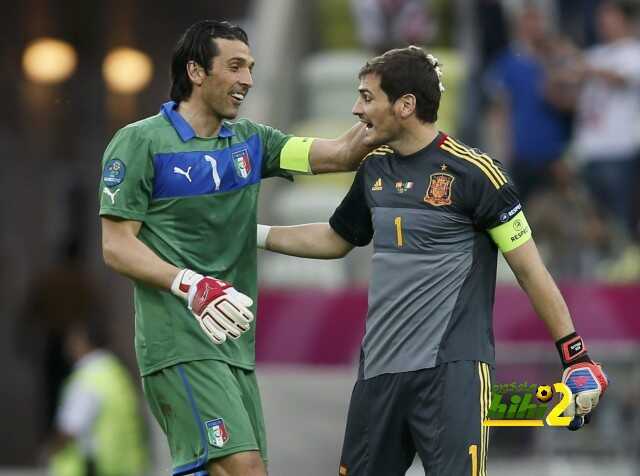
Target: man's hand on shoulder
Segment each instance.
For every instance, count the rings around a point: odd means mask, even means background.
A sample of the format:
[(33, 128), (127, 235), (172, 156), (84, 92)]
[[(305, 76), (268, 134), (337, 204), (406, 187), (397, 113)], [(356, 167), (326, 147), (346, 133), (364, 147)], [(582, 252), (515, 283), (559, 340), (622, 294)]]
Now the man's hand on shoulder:
[(583, 425), (589, 423), (592, 411), (596, 406), (608, 387), (609, 381), (599, 364), (591, 360), (587, 353), (583, 340), (574, 332), (557, 341), (556, 345), (560, 354), (565, 369), (563, 373), (562, 382), (570, 388), (572, 395), (570, 405), (565, 412), (565, 416), (574, 417), (568, 428), (573, 431), (580, 429)]
[(345, 133), (337, 139), (315, 139), (310, 149), (309, 162), (311, 172), (314, 174), (355, 171), (359, 166), (364, 157), (370, 152), (376, 148), (365, 144), (366, 128), (364, 123), (358, 122)]
[(206, 335), (216, 344), (223, 344), (228, 337), (235, 339), (248, 330), (254, 317), (249, 308), (253, 303), (251, 298), (238, 291), (229, 283), (207, 276), (203, 276), (189, 269), (183, 269), (176, 276), (171, 287), (172, 292), (186, 301), (187, 306), (199, 323)]

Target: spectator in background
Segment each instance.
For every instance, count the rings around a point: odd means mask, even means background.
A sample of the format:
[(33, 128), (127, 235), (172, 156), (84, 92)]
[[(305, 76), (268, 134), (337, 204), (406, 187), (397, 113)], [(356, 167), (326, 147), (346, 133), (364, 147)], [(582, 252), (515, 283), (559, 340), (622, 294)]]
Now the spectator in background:
[(106, 341), (101, 322), (83, 320), (71, 324), (65, 336), (65, 353), (74, 366), (65, 384), (56, 414), (54, 431), (50, 441), (50, 475), (55, 476), (142, 476), (147, 469), (148, 457), (143, 419), (140, 414), (140, 407), (137, 393), (128, 372), (115, 356), (103, 348)]
[(554, 5), (558, 15), (558, 24), (562, 25), (563, 34), (568, 35), (574, 43), (584, 47), (593, 45), (596, 41), (596, 23), (595, 19), (597, 9), (602, 0), (555, 0)]
[(581, 85), (576, 106), (575, 153), (582, 168), (585, 181), (600, 206), (611, 213), (633, 232), (637, 232), (635, 221), (637, 214), (633, 206), (635, 186), (638, 180), (638, 158), (640, 151), (640, 42), (634, 37), (633, 20), (637, 8), (631, 3), (607, 1), (598, 10), (597, 24), (601, 42), (586, 52), (582, 61), (566, 72)]
[[(72, 368), (64, 357), (63, 345), (66, 329), (76, 320), (95, 315), (101, 295), (97, 284), (86, 266), (89, 259), (86, 241), (86, 235), (90, 227), (86, 219), (89, 202), (87, 192), (72, 173), (65, 181), (65, 186), (57, 195), (59, 202), (56, 206), (57, 223), (60, 233), (51, 264), (39, 269), (29, 280), (26, 287), (29, 291), (21, 305), (20, 315), (16, 322), (14, 343), (17, 355), (29, 361), (35, 376), (40, 405), (44, 415), (39, 415), (39, 406), (33, 406), (31, 410), (37, 414), (39, 445), (49, 434), (53, 423), (58, 396), (63, 383)], [(29, 346), (23, 346), (23, 342), (29, 342)]]
[(41, 442), (51, 430), (55, 414), (56, 402), (61, 388), (71, 369), (63, 353), (65, 330), (77, 320), (85, 318), (95, 312), (96, 304), (100, 296), (92, 276), (82, 267), (81, 243), (76, 239), (72, 239), (62, 244), (58, 253), (59, 261), (39, 273), (27, 284), (30, 292), (17, 321), (15, 343), (30, 342), (28, 349), (21, 345), (16, 344), (16, 352), (31, 363), (38, 382), (44, 418), (38, 418), (42, 425), (38, 430)]
[[(594, 278), (597, 271), (610, 256), (615, 246), (614, 241), (615, 235), (572, 170), (563, 159), (553, 163), (550, 167), (549, 183), (550, 187), (530, 199), (527, 211), (527, 216), (532, 228), (536, 231), (536, 241), (550, 271), (556, 279), (575, 278)], [(571, 211), (571, 220), (567, 220), (567, 210)]]
[(378, 54), (394, 47), (410, 44), (421, 44), (429, 40), (435, 34), (435, 24), (427, 9), (424, 0), (351, 0), (352, 7), (360, 40), (363, 46)]
[(506, 134), (499, 142), (506, 144), (505, 160), (508, 164), (513, 178), (519, 190), (521, 198), (524, 203), (535, 189), (547, 185), (549, 167), (564, 154), (570, 138), (570, 117), (554, 105), (547, 96), (547, 65), (556, 60), (557, 51), (548, 30), (544, 13), (532, 4), (527, 4), (515, 17), (513, 42), (489, 69), (487, 76), (488, 93), (492, 100), (490, 116), (495, 130)]
[(481, 142), (481, 138), (483, 122), (477, 120), (487, 107), (488, 100), (486, 88), (478, 88), (486, 74), (487, 70), (494, 62), (497, 56), (503, 52), (509, 42), (505, 10), (501, 0), (456, 0), (456, 29), (459, 36), (458, 40), (464, 53), (464, 62), (468, 72), (465, 82), (464, 100), (460, 103), (461, 111), (459, 115), (460, 123), (458, 127), (459, 138), (466, 143), (476, 144)]

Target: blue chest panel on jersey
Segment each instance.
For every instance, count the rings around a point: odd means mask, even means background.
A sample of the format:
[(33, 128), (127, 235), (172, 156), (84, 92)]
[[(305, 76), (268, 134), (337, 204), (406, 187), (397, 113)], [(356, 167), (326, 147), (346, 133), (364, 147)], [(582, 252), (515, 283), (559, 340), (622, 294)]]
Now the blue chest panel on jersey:
[(228, 192), (256, 183), (261, 179), (262, 151), (259, 134), (255, 134), (242, 143), (235, 144), (226, 149), (210, 151), (199, 151), (164, 153), (154, 155), (154, 172), (153, 199), (174, 198)]

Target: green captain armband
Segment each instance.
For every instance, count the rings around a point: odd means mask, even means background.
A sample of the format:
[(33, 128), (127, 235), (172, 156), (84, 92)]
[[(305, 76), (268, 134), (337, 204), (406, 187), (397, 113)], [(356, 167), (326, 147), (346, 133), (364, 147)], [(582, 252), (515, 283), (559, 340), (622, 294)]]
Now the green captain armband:
[(295, 172), (310, 174), (312, 173), (309, 161), (309, 154), (312, 143), (316, 139), (305, 137), (291, 137), (285, 144), (280, 153), (280, 167), (283, 169)]
[(511, 219), (511, 220), (487, 231), (500, 250), (504, 253), (515, 249), (530, 240), (532, 236), (531, 230), (523, 212), (521, 211)]

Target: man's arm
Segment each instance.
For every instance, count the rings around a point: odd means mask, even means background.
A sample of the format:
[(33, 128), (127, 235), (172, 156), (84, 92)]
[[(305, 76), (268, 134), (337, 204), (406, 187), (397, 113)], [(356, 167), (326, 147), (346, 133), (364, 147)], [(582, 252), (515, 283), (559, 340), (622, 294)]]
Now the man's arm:
[(172, 282), (180, 270), (176, 267), (159, 258), (152, 250), (137, 237), (141, 226), (141, 222), (128, 220), (118, 220), (110, 218), (102, 217), (102, 246), (104, 260), (106, 264), (117, 272), (126, 276), (166, 290), (171, 290)]
[(543, 263), (532, 238), (524, 244), (513, 250), (504, 253), (504, 257), (514, 273), (519, 283), (528, 296), (538, 316), (544, 321), (554, 340), (558, 340), (565, 336), (574, 332), (574, 327), (566, 304), (556, 284)]
[(357, 123), (348, 131), (337, 139), (315, 139), (311, 146), (309, 156), (309, 163), (311, 170), (314, 174), (349, 171), (356, 170), (359, 164), (367, 153), (374, 149), (364, 145), (363, 140), (366, 126), (362, 123)]
[(354, 178), (352, 186), (330, 219), (328, 223), (317, 223), (285, 227), (273, 227), (262, 225), (257, 225), (257, 246), (268, 250), (299, 257), (326, 259), (343, 257), (355, 246), (364, 246), (370, 242), (373, 235), (373, 231), (370, 212), (363, 190), (363, 168), (360, 167)]
[(103, 400), (95, 390), (78, 383), (78, 380), (73, 380), (59, 403), (56, 413), (53, 430), (47, 442), (45, 450), (48, 457), (55, 457), (55, 454), (64, 449), (66, 445), (74, 440), (78, 440), (88, 433), (97, 420), (103, 406)]
[(299, 257), (323, 259), (341, 258), (353, 249), (353, 245), (345, 240), (333, 230), (327, 222), (292, 226), (278, 226), (270, 227), (258, 224), (258, 246), (279, 253)]
[(591, 360), (581, 337), (576, 334), (567, 306), (558, 288), (542, 262), (533, 240), (529, 239), (526, 243), (510, 251), (504, 253), (505, 258), (528, 296), (537, 313), (547, 326), (555, 341), (564, 367), (562, 381), (571, 391), (571, 403), (564, 414), (573, 418), (568, 427), (571, 430), (577, 430), (590, 421), (591, 413), (608, 387), (608, 380), (600, 365)]
[(180, 269), (166, 262), (159, 257), (137, 237), (142, 223), (135, 221), (125, 220), (119, 221), (102, 217), (102, 233), (103, 255), (106, 264), (119, 273), (129, 277), (166, 290), (185, 300), (188, 308), (198, 321), (202, 329), (215, 344), (225, 343), (227, 336), (235, 339), (249, 329), (249, 324), (254, 318), (249, 308), (253, 303), (251, 298), (239, 292), (230, 284), (209, 276), (203, 276), (189, 269)]

